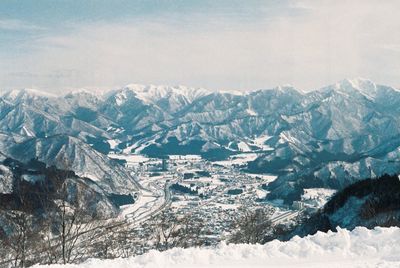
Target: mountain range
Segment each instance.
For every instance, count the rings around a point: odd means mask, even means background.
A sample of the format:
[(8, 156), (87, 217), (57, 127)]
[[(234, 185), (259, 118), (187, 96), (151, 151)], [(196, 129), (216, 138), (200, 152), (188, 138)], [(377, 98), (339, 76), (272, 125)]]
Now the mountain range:
[(221, 160), (238, 154), (257, 153), (258, 158), (239, 167), (248, 172), (277, 174), (278, 178), (268, 186), (269, 198), (291, 201), (299, 198), (303, 188), (324, 187), (339, 189), (359, 179), (380, 176), (386, 173), (393, 174), (400, 171), (400, 91), (388, 86), (378, 85), (367, 79), (347, 79), (317, 90), (305, 93), (290, 86), (244, 92), (230, 91), (212, 91), (200, 88), (132, 85), (100, 94), (85, 90), (78, 90), (59, 96), (31, 89), (15, 90), (7, 92), (0, 97), (0, 153), (22, 162), (35, 158), (49, 165), (66, 164), (80, 176), (88, 178), (108, 193), (127, 193), (138, 188), (134, 174), (131, 174), (120, 165), (106, 156), (110, 152), (139, 153), (157, 157), (173, 154), (199, 154), (210, 160)]

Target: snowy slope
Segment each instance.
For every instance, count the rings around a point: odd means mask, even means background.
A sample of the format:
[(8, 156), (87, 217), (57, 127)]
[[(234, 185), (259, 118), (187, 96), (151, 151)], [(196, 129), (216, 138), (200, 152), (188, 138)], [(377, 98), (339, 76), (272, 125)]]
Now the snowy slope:
[(92, 260), (80, 265), (58, 265), (44, 266), (50, 268), (62, 267), (69, 268), (95, 268), (110, 267), (117, 268), (128, 267), (132, 268), (147, 267), (172, 267), (176, 268), (199, 267), (315, 267), (339, 267), (343, 268), (350, 267), (400, 267), (400, 229), (395, 227), (389, 228), (377, 228), (370, 230), (359, 227), (350, 232), (344, 229), (339, 229), (335, 232), (321, 233), (303, 238), (296, 237), (287, 242), (273, 241), (263, 245), (232, 245), (221, 244), (216, 248), (195, 248), (183, 249), (177, 248), (163, 252), (152, 251), (143, 255), (128, 259), (102, 260)]
[(56, 98), (56, 95), (38, 90), (37, 89), (25, 88), (26, 89), (17, 90), (13, 90), (9, 91), (2, 95), (2, 98), (14, 103), (29, 100), (34, 100), (41, 99)]
[(13, 189), (13, 175), (11, 170), (7, 167), (3, 165), (0, 165), (0, 194), (8, 194), (12, 193)]
[(100, 186), (107, 192), (125, 193), (129, 193), (133, 190), (137, 189), (137, 184), (133, 177), (122, 166), (115, 163), (105, 155), (96, 151), (87, 144), (76, 138), (64, 135), (57, 135), (44, 138), (31, 139), (16, 145), (10, 153), (16, 159), (25, 163), (34, 158), (46, 163), (47, 166), (55, 165), (59, 168), (66, 168), (72, 170), (79, 176), (89, 178)]

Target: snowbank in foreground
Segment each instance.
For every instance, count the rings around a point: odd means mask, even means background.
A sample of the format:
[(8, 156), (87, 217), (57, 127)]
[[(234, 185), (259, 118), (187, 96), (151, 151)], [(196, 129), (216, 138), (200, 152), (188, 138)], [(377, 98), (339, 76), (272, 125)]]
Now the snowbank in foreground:
[(59, 265), (49, 266), (53, 268), (102, 268), (165, 267), (183, 268), (192, 267), (317, 267), (364, 267), (400, 267), (400, 228), (378, 228), (371, 230), (360, 227), (350, 232), (339, 228), (337, 233), (319, 233), (315, 235), (302, 238), (297, 237), (287, 242), (273, 241), (264, 245), (228, 245), (222, 244), (218, 247), (213, 249), (205, 248), (174, 249), (163, 252), (152, 251), (143, 255), (128, 259), (102, 260), (91, 260), (83, 264), (64, 266)]

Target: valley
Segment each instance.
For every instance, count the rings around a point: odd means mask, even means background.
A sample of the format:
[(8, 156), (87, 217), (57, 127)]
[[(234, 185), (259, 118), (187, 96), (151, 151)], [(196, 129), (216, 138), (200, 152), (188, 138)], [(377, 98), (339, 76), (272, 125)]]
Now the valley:
[(270, 174), (256, 174), (243, 172), (240, 167), (252, 159), (254, 154), (240, 154), (231, 159), (223, 161), (211, 161), (204, 159), (199, 155), (171, 155), (161, 159), (148, 157), (144, 155), (121, 153), (112, 153), (108, 155), (112, 159), (124, 160), (126, 168), (131, 172), (137, 175), (137, 181), (141, 186), (141, 190), (137, 195), (134, 204), (121, 206), (120, 217), (137, 226), (166, 209), (171, 210), (178, 218), (189, 214), (205, 220), (205, 228), (210, 235), (208, 243), (215, 244), (224, 239), (230, 234), (234, 219), (241, 216), (240, 208), (245, 208), (251, 210), (268, 207), (272, 210), (271, 220), (273, 224), (288, 224), (306, 209), (309, 213), (320, 209), (334, 192), (330, 192), (321, 200), (316, 197), (318, 191), (324, 191), (324, 189), (309, 189), (309, 196), (305, 196), (304, 203), (300, 202), (294, 205), (285, 205), (282, 200), (266, 200), (268, 192), (266, 189), (269, 183), (275, 180), (278, 176)]

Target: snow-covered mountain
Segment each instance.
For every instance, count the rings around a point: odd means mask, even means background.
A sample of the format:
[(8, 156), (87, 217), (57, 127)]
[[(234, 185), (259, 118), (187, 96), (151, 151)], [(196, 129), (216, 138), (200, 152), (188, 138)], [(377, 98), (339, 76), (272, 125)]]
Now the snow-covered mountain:
[[(85, 207), (87, 213), (95, 215), (100, 218), (105, 218), (114, 217), (119, 213), (117, 196), (109, 193), (110, 186), (104, 189), (101, 185), (90, 179), (83, 176), (79, 176), (73, 171), (62, 169), (58, 169), (53, 166), (47, 167), (45, 163), (35, 160), (29, 160), (25, 164), (0, 153), (0, 197), (2, 212), (2, 218), (8, 212), (14, 210), (35, 212), (38, 216), (48, 209), (61, 198), (65, 198), (69, 202), (73, 204)], [(3, 218), (2, 219), (0, 229), (5, 230), (10, 222)], [(26, 203), (20, 201), (25, 199), (30, 201)], [(65, 182), (65, 189), (63, 186)]]
[(103, 189), (110, 193), (114, 192), (119, 193), (128, 194), (137, 189), (137, 185), (135, 181), (127, 171), (120, 165), (116, 163), (105, 155), (93, 149), (89, 145), (74, 137), (63, 135), (57, 135), (44, 138), (33, 138), (17, 144), (11, 149), (10, 156), (23, 162), (28, 162), (33, 158), (45, 163), (49, 166), (53, 165), (60, 169), (73, 170), (78, 176), (89, 178)]
[[(212, 91), (181, 86), (177, 87), (132, 85), (100, 94), (85, 90), (74, 91), (63, 96), (56, 96), (29, 89), (8, 92), (0, 98), (0, 130), (7, 136), (19, 137), (16, 143), (1, 142), (3, 153), (11, 152), (25, 161), (32, 155), (46, 161), (57, 155), (56, 150), (62, 143), (67, 148), (85, 148), (81, 150), (69, 149), (67, 156), (75, 160), (74, 167), (84, 174), (86, 168), (93, 173), (95, 162), (107, 163), (105, 154), (112, 150), (148, 154), (154, 156), (165, 154), (200, 154), (209, 159), (221, 159), (233, 154), (248, 152), (258, 152), (259, 158), (243, 167), (251, 171), (279, 174), (279, 178), (270, 185), (271, 198), (282, 197), (289, 200), (298, 196), (305, 183), (311, 186), (341, 188), (357, 179), (400, 171), (400, 164), (397, 160), (400, 153), (400, 93), (397, 89), (377, 84), (365, 79), (347, 79), (307, 94), (289, 86), (245, 92)], [(96, 161), (86, 161), (85, 152), (96, 150)], [(14, 153), (19, 149), (9, 149), (14, 146), (28, 151), (30, 155)], [(37, 147), (52, 148), (48, 153)], [(70, 138), (55, 139), (56, 135)], [(98, 174), (89, 174), (93, 176), (103, 176)], [(109, 147), (117, 142), (117, 146)], [(111, 168), (109, 164), (103, 165)]]

